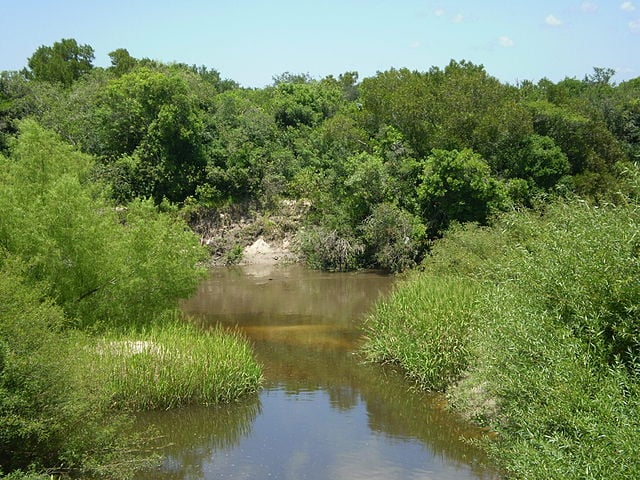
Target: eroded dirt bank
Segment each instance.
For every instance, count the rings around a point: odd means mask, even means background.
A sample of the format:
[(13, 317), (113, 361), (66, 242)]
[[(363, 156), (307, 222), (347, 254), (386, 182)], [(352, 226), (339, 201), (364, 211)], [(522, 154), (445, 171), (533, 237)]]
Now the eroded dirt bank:
[(219, 209), (203, 210), (194, 215), (190, 222), (190, 226), (200, 237), (202, 243), (208, 247), (211, 253), (211, 265), (235, 264), (248, 265), (270, 265), (278, 263), (292, 263), (300, 260), (296, 245), (296, 236), (310, 207), (309, 202), (289, 200), (282, 200), (272, 212), (260, 212), (248, 205), (235, 205)]

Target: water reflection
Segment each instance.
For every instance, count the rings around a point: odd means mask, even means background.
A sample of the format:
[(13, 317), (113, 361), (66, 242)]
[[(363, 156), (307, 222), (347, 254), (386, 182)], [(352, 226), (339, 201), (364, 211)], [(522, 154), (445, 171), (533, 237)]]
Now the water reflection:
[(312, 272), (297, 266), (256, 272), (238, 269), (216, 269), (196, 296), (183, 306), (205, 328), (219, 323), (243, 331), (253, 344), (258, 359), (264, 366), (266, 385), (260, 394), (239, 404), (211, 409), (192, 409), (148, 415), (143, 421), (158, 425), (172, 446), (164, 450), (168, 457), (161, 470), (139, 478), (203, 479), (224, 478), (266, 478), (325, 479), (329, 478), (440, 479), (497, 478), (484, 464), (484, 458), (479, 451), (460, 441), (460, 437), (475, 437), (482, 433), (443, 410), (439, 397), (416, 393), (402, 376), (391, 369), (363, 364), (357, 354), (361, 318), (376, 299), (392, 287), (392, 278), (371, 273), (333, 274)]
[(158, 436), (157, 447), (161, 448), (162, 452), (165, 457), (161, 472), (149, 472), (138, 478), (191, 479), (207, 478), (205, 474), (205, 466), (215, 454), (215, 452), (238, 447), (243, 439), (250, 434), (253, 422), (261, 413), (261, 404), (257, 395), (234, 404), (211, 407), (192, 407), (172, 410), (164, 412), (149, 412), (139, 415), (138, 422), (142, 427), (152, 424)]

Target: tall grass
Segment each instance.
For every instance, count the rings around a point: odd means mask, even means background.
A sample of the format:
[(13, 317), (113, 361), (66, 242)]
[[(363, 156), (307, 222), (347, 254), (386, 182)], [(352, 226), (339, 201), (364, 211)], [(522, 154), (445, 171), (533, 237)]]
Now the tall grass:
[(636, 454), (640, 439), (640, 208), (634, 201), (596, 207), (577, 200), (546, 206), (544, 212), (514, 213), (498, 219), (492, 228), (456, 227), (436, 245), (421, 274), (414, 274), (384, 303), (379, 305), (368, 324), (369, 340), (364, 350), (372, 360), (398, 363), (425, 388), (445, 390), (455, 408), (499, 433), (484, 445), (508, 478), (543, 479), (640, 479), (640, 457)]
[(441, 390), (459, 377), (468, 364), (469, 356), (467, 340), (473, 326), (471, 312), (479, 291), (478, 282), (460, 277), (436, 277), (426, 273), (413, 276), (410, 281), (402, 283), (387, 300), (377, 305), (374, 313), (366, 323), (367, 340), (364, 351), (368, 359), (379, 362), (396, 363), (404, 369), (410, 377), (427, 390)]
[(120, 334), (112, 334), (100, 340), (95, 347), (94, 367), (105, 380), (105, 388), (112, 407), (131, 410), (166, 409), (191, 404), (208, 405), (233, 401), (244, 395), (257, 391), (262, 379), (260, 366), (254, 360), (251, 348), (247, 341), (236, 333), (220, 329), (202, 330), (179, 319), (175, 318), (158, 324)]

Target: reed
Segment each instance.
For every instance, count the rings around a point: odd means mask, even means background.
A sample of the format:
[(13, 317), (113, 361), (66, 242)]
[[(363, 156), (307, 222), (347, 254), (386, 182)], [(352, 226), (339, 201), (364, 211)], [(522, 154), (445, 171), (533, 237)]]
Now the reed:
[(385, 363), (396, 363), (423, 388), (429, 390), (442, 390), (458, 378), (467, 366), (469, 359), (467, 340), (473, 325), (473, 318), (470, 314), (479, 291), (479, 282), (459, 277), (438, 277), (423, 273), (413, 274), (408, 281), (402, 282), (390, 297), (377, 305), (373, 313), (365, 323), (367, 339), (363, 350), (368, 360)]
[(595, 207), (578, 200), (547, 205), (544, 212), (519, 212), (499, 218), (493, 227), (481, 228), (470, 226), (453, 228), (434, 248), (422, 272), (409, 277), (386, 302), (381, 303), (367, 323), (368, 340), (364, 350), (370, 360), (397, 363), (424, 388), (445, 390), (454, 408), (498, 433), (483, 444), (507, 478), (546, 479), (640, 479), (640, 461), (636, 451), (640, 438), (640, 268), (638, 241), (640, 209), (635, 201)]
[(171, 320), (139, 330), (135, 330), (102, 338), (95, 348), (95, 369), (105, 380), (105, 387), (112, 407), (131, 410), (167, 409), (190, 404), (208, 405), (233, 401), (244, 395), (257, 391), (262, 379), (260, 366), (255, 362), (250, 345), (239, 334), (219, 328), (203, 330), (183, 321)]

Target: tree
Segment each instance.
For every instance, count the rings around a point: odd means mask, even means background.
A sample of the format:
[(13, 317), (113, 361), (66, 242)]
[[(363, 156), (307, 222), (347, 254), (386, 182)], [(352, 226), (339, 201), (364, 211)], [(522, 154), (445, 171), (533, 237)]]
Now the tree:
[(175, 307), (177, 300), (190, 294), (197, 285), (198, 270), (195, 266), (203, 254), (196, 237), (179, 221), (159, 213), (151, 201), (135, 201), (119, 212), (104, 199), (104, 195), (95, 184), (88, 181), (93, 159), (61, 141), (59, 137), (29, 119), (20, 123), (20, 135), (12, 145), (9, 158), (0, 157), (0, 247), (28, 264), (30, 278), (47, 286), (47, 293), (69, 316), (85, 326), (108, 323), (126, 325), (150, 320), (169, 307)]
[(139, 63), (136, 59), (129, 54), (128, 49), (120, 48), (113, 51), (108, 54), (111, 60), (112, 66), (108, 69), (111, 71), (117, 76), (120, 76), (131, 71)]
[(92, 62), (94, 58), (94, 51), (92, 47), (88, 45), (79, 45), (75, 39), (63, 39), (52, 46), (40, 46), (28, 60), (28, 66), (30, 70), (29, 75), (36, 80), (61, 83), (66, 86), (70, 85), (93, 68)]
[(426, 158), (418, 189), (418, 196), (425, 222), (429, 224), (433, 233), (438, 232), (452, 221), (469, 222), (467, 221), (485, 222), (490, 214), (504, 205), (506, 201), (506, 190), (504, 184), (491, 176), (490, 167), (480, 155), (469, 149), (460, 151), (434, 150), (430, 156)]
[(283, 84), (301, 83), (302, 84), (309, 83), (313, 83), (313, 78), (307, 73), (292, 73), (287, 71), (281, 74), (272, 77), (273, 86), (277, 86)]
[(550, 137), (537, 135), (534, 134), (529, 137), (524, 145), (520, 148), (518, 161), (512, 167), (510, 172), (512, 176), (529, 180), (536, 186), (546, 190), (550, 189), (564, 176), (569, 174), (570, 169), (570, 165), (566, 155), (561, 150)]
[(593, 67), (594, 72), (590, 75), (585, 75), (585, 82), (590, 84), (601, 85), (613, 86), (614, 85), (611, 80), (616, 73), (616, 72), (613, 68)]
[(325, 119), (333, 115), (338, 109), (342, 101), (342, 93), (340, 87), (326, 83), (316, 82), (281, 82), (276, 85), (272, 101), (272, 106), (276, 121), (282, 128), (308, 126), (313, 127)]
[[(62, 310), (45, 294), (45, 285), (36, 283), (28, 276), (29, 266), (3, 250), (0, 256), (0, 375), (0, 467), (4, 478), (131, 478), (136, 469), (145, 464), (139, 453), (132, 452), (131, 445), (145, 443), (141, 435), (131, 435), (131, 422), (127, 416), (113, 411), (109, 398), (95, 387), (95, 372), (89, 373), (85, 366), (91, 357), (89, 349), (80, 346), (88, 343), (79, 332), (68, 333), (63, 327), (69, 323)], [(35, 473), (47, 471), (47, 475)]]
[(142, 67), (111, 81), (103, 91), (98, 106), (97, 115), (101, 126), (102, 148), (101, 155), (113, 170), (112, 179), (117, 185), (116, 197), (120, 200), (127, 200), (135, 196), (152, 197), (158, 204), (165, 198), (173, 202), (180, 202), (195, 194), (196, 188), (203, 178), (206, 162), (204, 151), (207, 135), (200, 101), (196, 93), (189, 87), (189, 83), (196, 74), (177, 69), (164, 72)]
[(433, 69), (427, 74), (405, 69), (393, 69), (383, 72), (379, 72), (375, 77), (363, 79), (359, 87), (360, 95), (358, 100), (362, 103), (363, 113), (363, 122), (371, 135), (375, 135), (381, 130), (388, 126), (392, 127), (401, 132), (408, 141), (411, 147), (420, 154), (426, 154), (433, 146), (433, 137), (439, 128), (440, 120), (439, 106), (441, 102), (438, 92), (438, 86), (441, 81), (442, 73), (439, 69)]
[(625, 155), (621, 145), (602, 120), (591, 118), (586, 114), (580, 113), (566, 106), (558, 106), (545, 101), (528, 103), (533, 116), (533, 122), (535, 133), (539, 135), (551, 137), (567, 156), (571, 169), (570, 173), (575, 176), (582, 176), (581, 189), (583, 193), (601, 190), (604, 185), (603, 176), (608, 176), (616, 163), (625, 159)]

